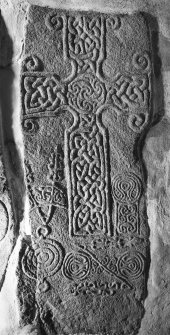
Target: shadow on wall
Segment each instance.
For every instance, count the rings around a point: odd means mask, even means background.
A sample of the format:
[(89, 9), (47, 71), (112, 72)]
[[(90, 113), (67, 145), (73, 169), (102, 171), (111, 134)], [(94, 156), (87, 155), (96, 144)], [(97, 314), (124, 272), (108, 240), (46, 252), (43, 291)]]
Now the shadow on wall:
[[(149, 136), (149, 134), (152, 128), (153, 127), (159, 123), (160, 123), (164, 116), (164, 91), (163, 86), (162, 69), (162, 65), (161, 58), (159, 52), (159, 28), (157, 18), (147, 13), (142, 13), (145, 18), (149, 26), (152, 52), (153, 75), (152, 80), (152, 89), (151, 106), (150, 123), (149, 123), (147, 128), (141, 139), (140, 146), (140, 150), (142, 150), (145, 144), (146, 136)], [(144, 170), (145, 180), (147, 180), (147, 173), (144, 161), (142, 161)]]
[(1, 15), (0, 20), (0, 107), (1, 113), (0, 117), (2, 134), (0, 134), (0, 141), (2, 144), (2, 151), (5, 170), (6, 175), (11, 195), (14, 215), (16, 220), (15, 234), (18, 235), (19, 229), (19, 222), (23, 219), (24, 201), (25, 188), (24, 185), (24, 176), (23, 171), (21, 165), (21, 159), (15, 143), (13, 128), (13, 116), (14, 108), (16, 108), (14, 99), (13, 94), (14, 77), (14, 73), (12, 67), (13, 47), (12, 40), (9, 35), (4, 21)]
[(142, 158), (141, 156), (142, 161), (144, 176), (147, 185), (150, 184), (150, 163), (153, 170), (153, 161), (150, 157), (146, 157), (145, 150), (148, 140), (154, 132), (158, 137), (160, 134), (160, 128), (162, 136), (164, 132), (161, 125), (163, 121), (165, 113), (164, 102), (164, 88), (162, 74), (162, 62), (160, 52), (160, 45), (159, 36), (160, 36), (158, 23), (157, 18), (147, 13), (143, 13), (144, 16), (149, 26), (151, 43), (152, 51), (152, 62), (153, 72), (152, 83), (152, 87), (151, 108), (150, 121), (147, 128), (140, 141), (138, 150), (143, 153)]
[[(159, 28), (157, 18), (143, 11), (143, 15), (146, 21), (149, 28), (150, 34), (151, 45), (152, 53), (151, 57), (152, 61), (152, 67), (153, 71), (152, 80), (152, 93), (151, 100), (150, 121), (148, 126), (142, 135), (140, 139), (134, 147), (136, 151), (133, 155), (141, 160), (144, 179), (147, 187), (149, 182), (150, 176), (150, 171), (148, 168), (147, 160), (144, 160), (143, 154), (143, 150), (146, 144), (148, 136), (152, 130), (152, 128), (159, 124), (158, 127), (160, 127), (161, 121), (164, 116), (164, 93), (162, 73), (162, 65), (161, 58), (159, 54)], [(146, 273), (147, 279), (149, 279), (149, 274), (151, 262), (151, 255), (147, 260), (147, 264)], [(146, 292), (147, 296), (150, 292)], [(150, 237), (152, 234), (150, 232)], [(148, 228), (151, 229), (151, 227)]]
[(166, 94), (167, 88), (164, 81), (168, 72), (167, 63), (165, 69), (165, 63), (166, 57), (164, 57), (168, 47), (162, 51), (162, 36), (155, 18), (147, 15), (150, 23), (151, 31), (153, 54), (154, 75), (153, 90), (153, 105), (152, 103), (153, 114), (152, 121), (150, 125), (150, 129), (147, 135), (145, 146), (143, 154), (147, 173), (147, 188), (148, 209), (150, 228), (151, 232), (150, 236), (151, 240), (150, 250), (152, 257), (148, 285), (148, 296), (145, 302), (145, 313), (139, 335), (148, 334), (170, 334), (169, 309), (169, 263), (168, 259), (169, 255), (169, 250), (164, 246), (160, 237), (164, 229), (164, 239), (168, 240), (170, 236), (170, 229), (168, 234), (169, 220), (169, 214), (166, 209), (169, 211), (169, 200), (167, 201), (168, 188), (166, 184), (166, 177), (170, 180), (170, 176), (166, 171), (168, 164), (168, 150), (170, 153), (170, 124), (166, 110), (167, 98)]
[[(168, 73), (169, 69), (169, 59), (167, 63), (167, 60), (165, 56), (168, 49), (170, 50), (170, 44), (165, 43), (165, 39), (159, 31), (158, 26), (155, 22), (156, 21), (153, 17), (149, 16), (151, 21), (152, 41), (153, 48), (153, 52), (154, 60), (153, 58), (154, 70), (154, 83), (153, 90), (154, 88), (153, 97), (153, 115), (150, 132), (148, 132), (144, 154), (145, 164), (147, 168), (149, 190), (148, 195), (150, 200), (158, 199), (162, 193), (161, 189), (167, 174), (168, 176), (168, 180), (165, 180), (165, 188), (163, 196), (164, 198), (167, 191), (167, 188), (170, 183), (170, 173), (165, 171), (166, 167), (166, 163), (168, 159), (168, 153), (170, 150), (170, 123), (167, 111), (167, 106), (164, 105), (164, 101), (168, 102), (169, 97), (168, 95), (169, 87), (166, 82), (163, 83), (162, 73)], [(169, 82), (169, 76), (168, 78), (168, 84)]]

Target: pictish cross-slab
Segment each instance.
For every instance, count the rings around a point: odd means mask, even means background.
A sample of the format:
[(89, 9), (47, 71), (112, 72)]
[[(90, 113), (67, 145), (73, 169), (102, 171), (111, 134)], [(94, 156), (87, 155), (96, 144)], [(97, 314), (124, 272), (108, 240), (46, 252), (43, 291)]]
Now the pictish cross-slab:
[(140, 142), (149, 126), (151, 117), (152, 79), (152, 68), (151, 49), (148, 24), (143, 14), (127, 15), (114, 15), (95, 12), (76, 12), (31, 6), (26, 30), (25, 53), (22, 65), (21, 77), (22, 123), (25, 147), (25, 166), (27, 187), (30, 203), (30, 219), (32, 230), (32, 246), (27, 248), (21, 260), (22, 268), (25, 275), (36, 282), (35, 296), (42, 327), (47, 334), (102, 334), (129, 335), (136, 334), (143, 314), (143, 300), (145, 296), (148, 264), (149, 260), (148, 245), (148, 229), (146, 212), (145, 183), (141, 158)]

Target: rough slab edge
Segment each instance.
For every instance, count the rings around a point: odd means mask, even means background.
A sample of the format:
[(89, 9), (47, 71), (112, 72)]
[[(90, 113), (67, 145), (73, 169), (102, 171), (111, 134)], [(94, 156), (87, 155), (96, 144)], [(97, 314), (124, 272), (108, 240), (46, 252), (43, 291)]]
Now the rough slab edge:
[(88, 0), (84, 2), (80, 0), (30, 0), (26, 0), (26, 2), (30, 5), (35, 5), (39, 6), (44, 7), (67, 10), (75, 10), (80, 11), (78, 10), (90, 11), (94, 11), (106, 13), (123, 14), (130, 14), (141, 11), (145, 10), (148, 12), (153, 12), (153, 8), (149, 8), (153, 6), (151, 6), (147, 3), (141, 4), (141, 1), (139, 0), (134, 3), (134, 1), (129, 1), (125, 3), (119, 0), (112, 1), (110, 0), (105, 1), (101, 0), (93, 0), (95, 1)]

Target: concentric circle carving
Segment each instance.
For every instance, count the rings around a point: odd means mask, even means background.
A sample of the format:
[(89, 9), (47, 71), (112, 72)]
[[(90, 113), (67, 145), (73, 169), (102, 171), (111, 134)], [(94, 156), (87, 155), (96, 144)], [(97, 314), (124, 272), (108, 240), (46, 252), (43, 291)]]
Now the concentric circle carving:
[(143, 274), (144, 270), (144, 260), (143, 256), (139, 253), (136, 252), (135, 254), (130, 254), (128, 253), (124, 254), (119, 258), (117, 266), (118, 267), (118, 271), (122, 276), (131, 280), (135, 280), (137, 279)]
[(54, 240), (50, 239), (43, 239), (45, 240), (41, 240), (41, 244), (40, 248), (36, 249), (37, 262), (42, 265), (48, 277), (53, 276), (59, 271), (62, 265), (64, 257), (64, 250), (60, 243)]
[(133, 173), (128, 173), (126, 174), (118, 174), (114, 179), (112, 183), (112, 190), (114, 198), (118, 201), (124, 203), (124, 202), (128, 202), (132, 203), (137, 201), (139, 198), (141, 194), (141, 182), (139, 178)]
[(82, 253), (69, 253), (66, 257), (63, 267), (63, 273), (68, 279), (75, 280), (81, 280), (85, 279), (88, 275), (90, 271), (91, 267), (91, 261), (88, 255), (84, 253), (80, 252)]

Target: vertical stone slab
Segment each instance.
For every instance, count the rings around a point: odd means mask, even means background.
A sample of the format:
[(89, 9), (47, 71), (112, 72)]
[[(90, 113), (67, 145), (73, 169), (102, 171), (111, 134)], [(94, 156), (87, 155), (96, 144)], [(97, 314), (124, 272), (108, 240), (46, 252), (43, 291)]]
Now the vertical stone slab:
[(32, 229), (32, 248), (27, 262), (28, 249), (23, 257), (23, 264), (36, 280), (36, 299), (42, 324), (47, 334), (105, 334), (128, 335), (136, 334), (144, 311), (143, 302), (146, 292), (147, 269), (149, 264), (148, 237), (148, 229), (146, 212), (145, 183), (140, 148), (141, 139), (146, 132), (151, 115), (151, 79), (152, 74), (149, 32), (145, 19), (141, 14), (117, 16), (92, 12), (76, 12), (43, 8), (34, 5), (30, 8), (25, 41), (25, 57), (23, 61), (21, 77), (22, 123), (25, 145), (25, 163), (28, 195), (30, 200), (30, 217)]

